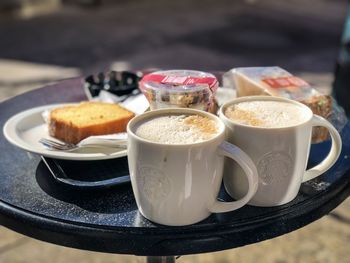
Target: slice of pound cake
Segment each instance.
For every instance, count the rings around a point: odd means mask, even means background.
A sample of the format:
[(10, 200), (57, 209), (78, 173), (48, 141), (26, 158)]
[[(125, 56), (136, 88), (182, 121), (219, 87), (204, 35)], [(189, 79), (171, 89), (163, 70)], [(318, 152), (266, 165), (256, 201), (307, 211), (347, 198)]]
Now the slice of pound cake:
[(50, 112), (49, 119), (49, 135), (66, 142), (75, 144), (88, 137), (94, 135), (103, 135), (121, 132), (125, 132), (127, 124), (134, 116), (134, 113), (116, 104), (96, 102), (83, 102), (77, 105), (67, 106), (54, 109)]

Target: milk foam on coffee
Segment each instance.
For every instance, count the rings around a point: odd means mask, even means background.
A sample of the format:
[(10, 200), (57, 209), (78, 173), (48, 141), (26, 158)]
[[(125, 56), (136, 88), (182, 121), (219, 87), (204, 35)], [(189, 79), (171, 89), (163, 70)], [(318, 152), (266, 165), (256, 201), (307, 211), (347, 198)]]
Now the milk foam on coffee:
[(246, 101), (229, 106), (226, 110), (225, 114), (228, 118), (238, 122), (242, 124), (261, 127), (268, 128), (276, 128), (292, 126), (299, 124), (304, 121), (306, 117), (302, 108), (297, 105), (290, 103), (286, 102), (274, 101)]
[(215, 136), (218, 132), (217, 123), (209, 118), (197, 115), (169, 115), (167, 116), (158, 116), (141, 123), (137, 128), (135, 134), (142, 138), (154, 142), (168, 144), (190, 144), (205, 141)]

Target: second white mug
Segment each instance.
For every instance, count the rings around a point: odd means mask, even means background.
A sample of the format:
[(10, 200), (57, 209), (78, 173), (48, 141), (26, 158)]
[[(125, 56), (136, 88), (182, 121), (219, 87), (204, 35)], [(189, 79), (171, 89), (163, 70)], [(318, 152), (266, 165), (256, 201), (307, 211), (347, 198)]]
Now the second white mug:
[[(300, 188), (301, 183), (312, 179), (320, 175), (329, 169), (336, 161), (339, 156), (341, 150), (342, 144), (340, 136), (336, 129), (326, 120), (319, 116), (313, 114), (310, 108), (298, 102), (283, 98), (268, 96), (253, 96), (249, 97), (241, 97), (226, 103), (219, 109), (219, 115), (226, 125), (227, 135), (228, 141), (238, 146), (250, 156), (258, 169), (259, 179), (259, 184), (257, 192), (248, 204), (259, 206), (276, 206), (288, 203), (296, 197)], [(273, 102), (269, 107), (276, 106), (275, 111), (266, 112), (272, 122), (277, 122), (277, 127), (266, 127), (243, 124), (239, 121), (228, 117), (227, 109), (236, 105), (244, 103), (250, 106), (249, 110), (255, 107), (254, 102)], [(318, 165), (307, 170), (306, 169), (311, 142), (312, 126), (322, 126), (327, 128), (331, 135), (332, 143), (330, 152), (326, 158)], [(225, 188), (230, 195), (235, 198), (240, 198), (245, 192), (247, 188), (247, 183), (240, 167), (230, 160), (226, 160), (225, 164), (224, 179)], [(290, 119), (297, 122), (294, 123), (288, 122), (280, 128), (278, 125), (278, 120), (281, 115), (296, 114)], [(263, 103), (255, 111), (243, 112), (238, 117), (245, 115), (246, 118), (254, 118), (255, 114), (259, 115), (264, 109)], [(289, 113), (282, 108), (289, 107)], [(256, 123), (260, 119), (254, 119)]]

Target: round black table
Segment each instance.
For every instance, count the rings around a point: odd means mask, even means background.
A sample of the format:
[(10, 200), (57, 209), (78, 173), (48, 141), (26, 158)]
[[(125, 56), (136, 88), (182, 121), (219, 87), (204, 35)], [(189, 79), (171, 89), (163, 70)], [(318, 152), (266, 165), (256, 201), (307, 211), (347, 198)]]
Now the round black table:
[[(2, 133), (0, 137), (1, 156), (0, 161), (0, 224), (25, 235), (55, 244), (87, 250), (114, 253), (153, 256), (172, 256), (224, 250), (262, 241), (296, 230), (322, 217), (333, 209), (350, 195), (350, 127), (348, 123), (342, 131), (343, 148), (340, 158), (330, 170), (318, 178), (303, 184), (296, 199), (288, 204), (279, 207), (267, 208), (246, 206), (236, 211), (222, 214), (213, 214), (207, 219), (194, 225), (179, 227), (168, 227), (155, 224), (142, 217), (137, 209), (129, 183), (102, 190), (92, 190), (84, 191), (66, 188), (56, 183), (44, 163), (38, 155), (28, 153), (8, 143)], [(19, 112), (30, 108), (49, 104), (80, 101), (86, 99), (82, 87), (82, 79), (75, 78), (23, 94), (0, 103), (0, 126), (2, 127), (8, 118)], [(309, 164), (314, 165), (328, 153), (330, 142), (312, 145)], [(231, 200), (222, 188), (219, 198)]]

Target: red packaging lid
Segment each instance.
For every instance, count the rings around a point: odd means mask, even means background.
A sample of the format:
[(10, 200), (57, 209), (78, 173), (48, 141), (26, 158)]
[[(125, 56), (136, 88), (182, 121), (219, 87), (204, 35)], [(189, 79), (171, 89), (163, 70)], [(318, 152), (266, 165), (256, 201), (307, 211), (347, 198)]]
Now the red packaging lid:
[(214, 93), (218, 87), (218, 82), (215, 76), (209, 73), (199, 71), (185, 70), (170, 70), (166, 71), (159, 71), (152, 73), (146, 75), (141, 79), (140, 84), (141, 89), (145, 88), (145, 84), (150, 83), (156, 84), (155, 86), (151, 85), (153, 88), (158, 89), (164, 88), (167, 89), (172, 89), (188, 91), (189, 88), (193, 88), (203, 86), (203, 84), (207, 84), (205, 86), (209, 87), (212, 92)]

